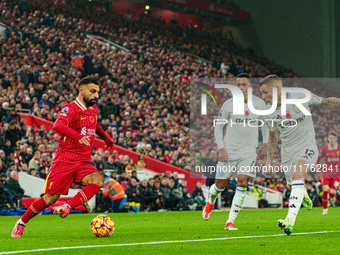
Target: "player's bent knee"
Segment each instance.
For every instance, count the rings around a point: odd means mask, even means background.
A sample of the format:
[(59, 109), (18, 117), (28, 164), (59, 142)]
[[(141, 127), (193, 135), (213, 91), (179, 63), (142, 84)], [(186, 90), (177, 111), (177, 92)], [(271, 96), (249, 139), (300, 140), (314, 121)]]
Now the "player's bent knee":
[(229, 180), (230, 179), (216, 179), (215, 184), (216, 188), (220, 189), (224, 189), (226, 186)]
[(88, 184), (92, 183), (97, 185), (101, 187), (102, 189), (103, 185), (103, 181), (101, 177), (101, 176), (98, 178), (96, 177), (91, 180), (90, 181)]
[(99, 180), (93, 183), (101, 187), (102, 189), (103, 185), (103, 181)]
[(45, 194), (44, 196), (44, 200), (46, 204), (47, 205), (49, 206), (53, 204), (59, 199), (60, 195), (58, 194)]
[(239, 177), (237, 186), (240, 187), (246, 188), (248, 184), (248, 179), (246, 178), (240, 178)]

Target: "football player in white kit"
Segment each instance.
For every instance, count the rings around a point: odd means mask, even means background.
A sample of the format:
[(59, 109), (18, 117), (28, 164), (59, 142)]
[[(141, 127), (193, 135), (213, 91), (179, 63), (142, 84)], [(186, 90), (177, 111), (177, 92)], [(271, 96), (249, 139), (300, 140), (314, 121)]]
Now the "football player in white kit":
[[(246, 195), (246, 191), (249, 179), (255, 177), (256, 173), (254, 166), (257, 158), (263, 158), (266, 154), (267, 150), (266, 146), (266, 142), (268, 138), (268, 130), (265, 124), (262, 133), (264, 143), (260, 149), (258, 155), (256, 155), (256, 149), (259, 143), (258, 132), (258, 120), (261, 117), (250, 112), (248, 106), (248, 88), (252, 86), (249, 74), (244, 73), (237, 76), (236, 85), (243, 92), (244, 98), (245, 113), (241, 115), (233, 115), (233, 98), (229, 99), (223, 104), (218, 117), (222, 124), (215, 124), (215, 138), (219, 152), (219, 161), (216, 167), (216, 178), (215, 183), (210, 187), (210, 191), (208, 201), (202, 213), (203, 218), (208, 221), (217, 197), (225, 188), (229, 180), (233, 175), (237, 175), (237, 186), (228, 219), (225, 226), (225, 230), (238, 230), (234, 226), (234, 222), (241, 208)], [(257, 109), (262, 110), (266, 108), (265, 102), (256, 96), (252, 96), (253, 106)], [(227, 128), (225, 136), (223, 138), (223, 124), (227, 124)]]
[[(281, 96), (282, 80), (275, 75), (270, 75), (259, 81), (259, 84), (262, 95), (262, 99), (268, 104), (272, 104), (273, 100), (273, 88), (277, 87), (277, 108), (274, 113), (265, 116), (269, 130), (269, 135), (267, 149), (267, 162), (266, 170), (269, 170), (278, 142), (278, 130), (281, 135), (282, 145), (281, 149), (282, 167), (287, 179), (287, 183), (291, 186), (292, 190), (289, 200), (289, 210), (285, 219), (278, 220), (278, 225), (286, 234), (291, 235), (296, 218), (302, 202), (307, 209), (312, 209), (312, 202), (308, 196), (305, 186), (305, 177), (310, 169), (310, 166), (316, 163), (318, 156), (318, 148), (316, 144), (314, 127), (311, 115), (306, 115), (298, 108), (294, 105), (288, 104), (286, 110), (286, 115), (281, 115)], [(301, 104), (310, 112), (309, 106), (315, 104), (331, 108), (340, 107), (340, 98), (322, 98), (312, 94), (311, 99), (306, 103)], [(287, 93), (287, 98), (303, 98), (306, 96), (301, 93)]]

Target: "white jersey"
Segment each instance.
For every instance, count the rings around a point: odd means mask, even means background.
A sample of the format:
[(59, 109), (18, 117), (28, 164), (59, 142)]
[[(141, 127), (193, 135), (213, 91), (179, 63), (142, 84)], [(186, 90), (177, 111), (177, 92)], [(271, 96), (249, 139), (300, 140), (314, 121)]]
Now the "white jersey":
[[(277, 107), (274, 113), (265, 116), (266, 122), (270, 131), (274, 131), (278, 128), (281, 135), (282, 145), (282, 153), (286, 154), (293, 153), (302, 147), (316, 144), (315, 133), (312, 116), (310, 115), (305, 115), (296, 105), (288, 104), (286, 108), (286, 115), (281, 115), (281, 106)], [(310, 105), (322, 103), (322, 98), (312, 94), (310, 99), (307, 103), (303, 103), (303, 105), (310, 113)], [(306, 96), (304, 94), (296, 93), (287, 93), (288, 98), (303, 98)]]
[[(254, 149), (258, 146), (259, 141), (258, 134), (259, 130), (258, 129), (258, 120), (264, 116), (256, 115), (250, 112), (247, 104), (244, 104), (245, 113), (242, 115), (233, 115), (233, 99), (231, 98), (223, 104), (218, 117), (219, 120), (227, 120), (227, 129), (226, 134), (223, 139), (223, 130), (224, 124), (219, 124), (215, 125), (215, 138), (218, 148), (219, 149), (224, 148), (228, 151)], [(265, 102), (261, 99), (253, 95), (253, 104), (254, 108), (260, 110), (264, 110), (266, 106)], [(264, 124), (262, 128), (262, 134), (264, 142), (266, 143), (268, 139), (268, 130), (266, 125)]]

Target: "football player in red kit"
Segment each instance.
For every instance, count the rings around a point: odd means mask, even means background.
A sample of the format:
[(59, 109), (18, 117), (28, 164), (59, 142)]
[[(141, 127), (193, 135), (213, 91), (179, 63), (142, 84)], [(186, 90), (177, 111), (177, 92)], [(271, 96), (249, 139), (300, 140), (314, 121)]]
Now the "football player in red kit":
[[(337, 188), (339, 184), (339, 174), (340, 152), (340, 145), (338, 144), (337, 137), (336, 133), (330, 132), (328, 136), (328, 145), (321, 148), (321, 153), (317, 160), (316, 167), (321, 169), (322, 175), (322, 190), (323, 188), (322, 203), (324, 209), (322, 215), (328, 214), (328, 207), (327, 209), (328, 201), (328, 193), (330, 197), (330, 204), (334, 206), (335, 200), (335, 196)], [(325, 163), (320, 166), (319, 163), (322, 158), (325, 158)]]
[(54, 213), (64, 218), (69, 214), (70, 210), (90, 200), (100, 189), (103, 185), (103, 181), (99, 172), (91, 163), (91, 153), (96, 133), (105, 141), (107, 148), (113, 148), (113, 142), (105, 133), (97, 122), (98, 109), (96, 105), (99, 95), (99, 84), (96, 79), (85, 77), (79, 83), (79, 94), (76, 100), (63, 106), (59, 115), (52, 128), (61, 135), (59, 142), (59, 147), (55, 157), (47, 175), (44, 190), (44, 196), (34, 202), (20, 219), (16, 223), (11, 236), (14, 237), (21, 237), (28, 221), (37, 215), (44, 209), (55, 203), (61, 195), (67, 195), (72, 182), (85, 186), (70, 200), (65, 204), (54, 208)]

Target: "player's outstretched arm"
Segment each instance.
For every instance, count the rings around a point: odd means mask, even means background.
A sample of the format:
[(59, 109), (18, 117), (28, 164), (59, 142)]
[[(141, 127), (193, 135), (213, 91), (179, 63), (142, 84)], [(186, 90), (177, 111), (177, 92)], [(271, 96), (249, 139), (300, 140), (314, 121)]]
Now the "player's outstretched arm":
[(78, 141), (83, 137), (74, 130), (68, 127), (68, 123), (67, 120), (58, 117), (54, 124), (53, 125), (53, 130), (64, 136), (65, 136)]
[(112, 140), (104, 131), (101, 126), (97, 123), (96, 130), (96, 134), (100, 136), (105, 142), (107, 146), (107, 148), (112, 148), (114, 144)]
[(321, 105), (322, 106), (329, 108), (335, 108), (340, 107), (340, 98), (332, 97), (328, 98), (322, 98), (322, 102)]

